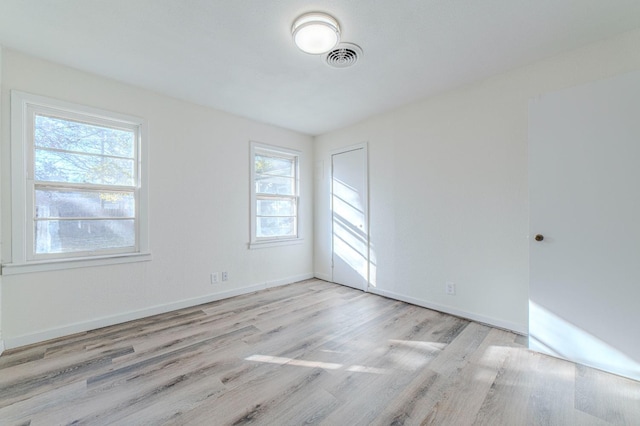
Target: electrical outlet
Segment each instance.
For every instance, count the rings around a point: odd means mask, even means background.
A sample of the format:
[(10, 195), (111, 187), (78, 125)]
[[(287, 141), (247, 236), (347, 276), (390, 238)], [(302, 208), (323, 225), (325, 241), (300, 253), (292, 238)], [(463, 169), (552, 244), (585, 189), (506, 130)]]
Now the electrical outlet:
[(221, 273), (222, 275), (222, 281), (228, 281), (228, 272), (225, 271)]
[(218, 283), (219, 279), (219, 277), (218, 272), (213, 272), (210, 277), (211, 281), (211, 284)]
[(456, 288), (454, 283), (452, 282), (446, 282), (445, 287), (445, 291), (447, 295), (455, 295), (456, 293)]

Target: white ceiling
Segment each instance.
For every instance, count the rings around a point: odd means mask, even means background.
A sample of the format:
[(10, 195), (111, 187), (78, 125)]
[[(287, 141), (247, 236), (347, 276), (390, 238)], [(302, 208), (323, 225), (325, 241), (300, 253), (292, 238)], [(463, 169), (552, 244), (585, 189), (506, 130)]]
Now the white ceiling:
[[(0, 0), (0, 43), (6, 47), (197, 103), (312, 135), (321, 134), (356, 122), (377, 113), (620, 33), (640, 27), (640, 0), (328, 0), (324, 1), (270, 0)], [(360, 45), (365, 53), (356, 66), (346, 69), (329, 68), (321, 57), (304, 54), (293, 45), (290, 32), (291, 23), (299, 15), (309, 11), (325, 11), (337, 18), (342, 28), (342, 40)]]

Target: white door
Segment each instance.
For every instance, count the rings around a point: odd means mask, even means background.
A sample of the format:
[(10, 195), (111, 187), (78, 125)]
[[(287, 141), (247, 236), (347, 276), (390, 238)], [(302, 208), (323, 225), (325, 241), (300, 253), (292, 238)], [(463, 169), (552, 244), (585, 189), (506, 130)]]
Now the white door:
[(536, 350), (640, 380), (640, 73), (632, 73), (542, 96), (530, 103), (529, 177), (530, 189), (530, 347)]
[(369, 257), (368, 218), (367, 154), (365, 145), (339, 152), (335, 152), (332, 157), (332, 244), (333, 282), (345, 285), (366, 291), (368, 284)]

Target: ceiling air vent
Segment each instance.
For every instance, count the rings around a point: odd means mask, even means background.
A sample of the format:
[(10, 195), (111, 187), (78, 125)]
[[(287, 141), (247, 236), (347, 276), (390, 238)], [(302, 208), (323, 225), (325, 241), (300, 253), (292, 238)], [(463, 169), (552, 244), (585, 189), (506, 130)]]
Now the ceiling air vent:
[(355, 65), (358, 60), (362, 55), (362, 49), (357, 45), (350, 43), (341, 43), (340, 45), (326, 54), (326, 61), (329, 66), (336, 68), (346, 68)]

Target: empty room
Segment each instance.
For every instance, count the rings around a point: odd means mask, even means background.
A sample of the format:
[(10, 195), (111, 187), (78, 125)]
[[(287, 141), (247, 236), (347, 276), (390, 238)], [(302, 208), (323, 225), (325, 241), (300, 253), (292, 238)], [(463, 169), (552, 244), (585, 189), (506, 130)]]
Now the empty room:
[(412, 0), (382, 1), (134, 0), (86, 1), (0, 0), (0, 425), (239, 425), (638, 425), (640, 420), (640, 5), (637, 0)]

